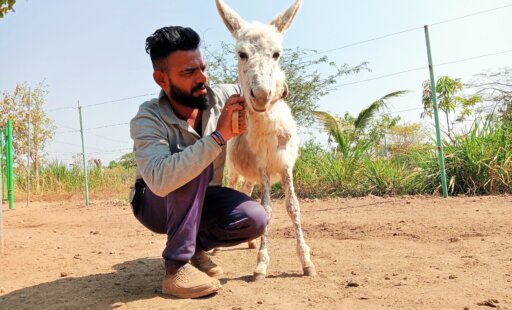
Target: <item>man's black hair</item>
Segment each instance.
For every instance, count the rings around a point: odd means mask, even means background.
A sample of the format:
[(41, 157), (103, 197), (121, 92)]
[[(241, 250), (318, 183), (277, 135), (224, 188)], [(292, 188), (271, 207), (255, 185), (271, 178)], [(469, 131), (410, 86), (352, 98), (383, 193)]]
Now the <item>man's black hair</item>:
[(200, 43), (200, 37), (194, 30), (188, 27), (174, 26), (167, 27), (164, 27), (157, 30), (150, 36), (146, 40), (146, 51), (150, 56), (156, 70), (157, 65), (156, 63), (164, 59), (173, 52), (179, 50), (183, 50), (185, 51), (197, 49)]

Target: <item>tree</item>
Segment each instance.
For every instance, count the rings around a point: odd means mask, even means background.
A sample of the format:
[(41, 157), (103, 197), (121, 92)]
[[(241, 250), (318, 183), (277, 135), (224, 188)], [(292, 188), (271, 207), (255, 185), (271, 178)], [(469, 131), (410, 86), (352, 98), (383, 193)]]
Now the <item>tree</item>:
[(428, 134), (424, 128), (421, 123), (409, 123), (411, 124), (396, 125), (390, 128), (388, 132), (388, 143), (390, 151), (393, 156), (398, 156), (409, 153), (412, 149), (416, 149), (424, 145), (428, 140)]
[(23, 167), (28, 171), (29, 167), (26, 167), (26, 155), (28, 151), (29, 105), (30, 103), (30, 154), (29, 154), (35, 175), (36, 191), (39, 191), (39, 168), (45, 155), (44, 150), (48, 142), (52, 140), (55, 132), (55, 126), (52, 119), (48, 117), (43, 109), (47, 93), (46, 86), (43, 81), (34, 88), (29, 91), (29, 87), (27, 83), (17, 84), (13, 92), (4, 91), (0, 103), (0, 124), (6, 123), (9, 118), (13, 123), (13, 138), (14, 160), (18, 166)]
[(476, 79), (473, 81), (467, 84), (467, 87), (476, 90), (476, 94), (482, 97), (482, 101), (494, 103), (492, 107), (483, 112), (492, 113), (500, 113), (503, 119), (512, 122), (512, 67), (507, 67), (498, 72), (489, 72), (476, 75)]
[(376, 121), (377, 114), (384, 109), (387, 108), (388, 100), (403, 95), (409, 91), (397, 91), (388, 94), (377, 100), (361, 111), (356, 118), (347, 113), (341, 118), (324, 111), (314, 111), (314, 115), (322, 124), (329, 137), (337, 143), (337, 151), (344, 159), (359, 157), (370, 150), (370, 147), (379, 144), (386, 130), (394, 125), (399, 121), (399, 117), (392, 118), (386, 114), (380, 121)]
[(10, 11), (15, 12), (14, 8), (13, 10), (14, 3), (15, 5), (16, 0), (0, 0), (0, 18), (3, 18), (7, 12), (8, 13)]
[(114, 168), (119, 166), (125, 169), (136, 168), (136, 164), (134, 152), (130, 152), (123, 155), (122, 155), (118, 161), (111, 161), (108, 166), (110, 168)]
[[(313, 58), (318, 53), (313, 50), (306, 50), (298, 47), (294, 49), (285, 49), (282, 56), (280, 65), (286, 75), (289, 94), (286, 99), (299, 126), (306, 126), (311, 124), (314, 120), (313, 111), (317, 109), (317, 102), (321, 97), (326, 95), (335, 89), (335, 85), (339, 77), (346, 75), (360, 72), (362, 70), (368, 70), (366, 61), (353, 67), (347, 64), (339, 66), (332, 62), (326, 57)], [(221, 51), (212, 51), (208, 46), (205, 50), (205, 55), (208, 65), (208, 71), (212, 82), (217, 84), (226, 83), (238, 83), (238, 74), (236, 62), (236, 57), (234, 53), (234, 46), (221, 42)], [(334, 72), (328, 75), (323, 75), (318, 72), (318, 67), (325, 66)]]
[[(448, 76), (441, 76), (436, 83), (436, 91), (438, 108), (444, 112), (446, 121), (446, 129), (445, 133), (451, 142), (453, 142), (452, 132), (453, 130), (454, 122), (450, 122), (449, 115), (451, 113), (455, 113), (458, 107), (459, 109), (459, 115), (455, 118), (458, 120), (464, 120), (464, 118), (472, 114), (471, 108), (477, 103), (481, 101), (480, 96), (474, 96), (464, 97), (460, 95), (463, 89), (463, 85), (459, 78), (454, 79)], [(423, 89), (422, 102), (424, 107), (424, 111), (421, 115), (421, 119), (427, 116), (431, 118), (434, 111), (430, 82), (428, 80), (423, 82)]]

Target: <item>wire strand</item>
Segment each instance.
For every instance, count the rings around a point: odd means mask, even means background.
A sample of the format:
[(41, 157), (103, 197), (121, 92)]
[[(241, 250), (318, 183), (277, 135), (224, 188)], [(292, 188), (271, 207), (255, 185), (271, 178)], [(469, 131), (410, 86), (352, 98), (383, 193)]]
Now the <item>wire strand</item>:
[[(298, 58), (303, 59), (319, 55), (333, 52), (375, 41), (381, 40), (387, 38), (414, 31), (421, 29), (423, 29), (423, 26), (419, 27), (414, 27), (376, 37), (364, 40), (359, 41), (341, 46), (321, 51), (308, 55), (300, 57)], [(484, 14), (512, 7), (512, 3), (508, 5), (506, 5), (485, 10), (475, 12), (465, 15), (433, 23), (427, 25), (433, 27), (444, 24), (468, 18), (475, 16)]]
[(158, 95), (158, 93), (148, 93), (150, 94), (146, 94), (129, 97), (114, 100), (106, 101), (94, 104), (84, 105), (80, 106), (83, 108), (87, 108), (114, 103), (125, 101), (138, 98), (150, 96)]

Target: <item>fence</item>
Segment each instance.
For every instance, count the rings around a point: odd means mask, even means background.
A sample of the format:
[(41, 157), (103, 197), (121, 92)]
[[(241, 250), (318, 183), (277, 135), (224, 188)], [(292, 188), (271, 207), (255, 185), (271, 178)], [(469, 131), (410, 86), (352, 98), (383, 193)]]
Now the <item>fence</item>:
[[(50, 154), (53, 156), (69, 155), (71, 154), (80, 155), (82, 164), (84, 171), (84, 190), (86, 205), (89, 205), (87, 171), (87, 154), (96, 154), (100, 155), (109, 154), (118, 154), (131, 151), (131, 141), (124, 141), (113, 139), (106, 134), (99, 134), (94, 131), (101, 130), (110, 130), (116, 127), (127, 127), (128, 123), (127, 121), (86, 128), (83, 124), (83, 109), (95, 108), (120, 102), (157, 95), (153, 93), (115, 100), (111, 100), (92, 104), (75, 107), (65, 107), (47, 110), (50, 112), (65, 110), (75, 111), (78, 108), (78, 113), (79, 129), (61, 125), (59, 127), (65, 129), (57, 132), (57, 135), (74, 134), (80, 133), (80, 137), (81, 141), (80, 145), (67, 142), (57, 142), (75, 147), (75, 152), (66, 154), (58, 153)], [(427, 45), (428, 55), (428, 61), (423, 61), (426, 65), (409, 68), (404, 68), (395, 72), (372, 77), (366, 79), (338, 84), (333, 88), (337, 89), (351, 85), (367, 83), (374, 81), (387, 79), (395, 76), (408, 74), (419, 71), (424, 72), (426, 76), (430, 75), (432, 97), (435, 101), (435, 79), (433, 71), (434, 67), (430, 50), (428, 26), (412, 28), (369, 39), (314, 53), (304, 56), (304, 58), (324, 54), (335, 52), (376, 41), (388, 39), (406, 33), (424, 30), (423, 36)], [(488, 53), (436, 63), (436, 68), (453, 64), (473, 61), (473, 60), (512, 53), (512, 50), (502, 50), (491, 53)], [(123, 147), (115, 149), (94, 149), (86, 144), (86, 140), (87, 136), (123, 144)], [(466, 15), (430, 24), (430, 26), (437, 26), (462, 20), (471, 18), (478, 15), (487, 14), (512, 7), (512, 4), (503, 6)], [(435, 116), (437, 145), (439, 153), (439, 163), (441, 171), (441, 178), (440, 182), (443, 183), (443, 196), (447, 197), (446, 188), (446, 178), (442, 168), (443, 164), (442, 144), (440, 144), (440, 133), (438, 117)], [(423, 110), (422, 106), (408, 109), (388, 112), (394, 114), (410, 111)], [(437, 109), (437, 102), (434, 103), (435, 112)], [(77, 115), (72, 115), (75, 120)]]

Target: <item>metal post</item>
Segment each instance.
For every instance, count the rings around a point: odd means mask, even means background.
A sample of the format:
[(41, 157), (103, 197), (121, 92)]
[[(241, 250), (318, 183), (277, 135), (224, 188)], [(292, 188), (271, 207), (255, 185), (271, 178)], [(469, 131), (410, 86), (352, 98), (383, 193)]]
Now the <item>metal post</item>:
[(443, 149), (441, 138), (441, 133), (439, 124), (438, 107), (436, 93), (436, 84), (434, 76), (433, 64), (432, 60), (428, 27), (427, 25), (424, 26), (429, 66), (430, 78), (433, 107), (434, 107), (434, 116), (436, 131), (436, 138), (437, 142), (438, 156), (441, 178), (442, 190), (444, 198), (448, 197), (447, 184), (445, 166), (444, 158)]
[(7, 171), (8, 181), (7, 185), (8, 191), (9, 209), (14, 209), (14, 182), (13, 159), (13, 137), (12, 120), (8, 120), (7, 125)]
[(386, 159), (388, 158), (388, 154), (387, 139), (387, 128), (384, 133), (384, 155)]
[(2, 169), (0, 169), (0, 177), (2, 180), (2, 186), (0, 186), (0, 190), (1, 192), (0, 196), (7, 201), (6, 196), (7, 198), (6, 185), (7, 183), (4, 178), (6, 177), (6, 173), (4, 173), (4, 169), (6, 168), (6, 156), (5, 152), (6, 139), (5, 134), (6, 130), (1, 128), (0, 129), (0, 160)]
[(27, 125), (28, 131), (28, 139), (27, 144), (28, 148), (27, 159), (27, 174), (26, 195), (26, 204), (27, 208), (29, 206), (30, 186), (30, 164), (31, 144), (31, 128), (30, 130), (31, 124), (31, 91), (29, 87), (28, 98), (28, 127)]
[(88, 175), (86, 158), (85, 151), (85, 145), (84, 140), (83, 127), (82, 116), (81, 107), (78, 100), (78, 106), (80, 125), (81, 140), (82, 146), (82, 151), (83, 165), (85, 180), (85, 197), (86, 207), (90, 206), (89, 205), (89, 201), (88, 182)]
[(0, 254), (4, 254), (4, 245), (3, 224), (3, 196), (4, 198), (3, 189), (3, 182), (2, 167), (3, 169), (2, 162), (2, 156), (3, 154), (1, 153), (2, 149), (1, 147), (3, 138), (3, 130), (0, 129)]

